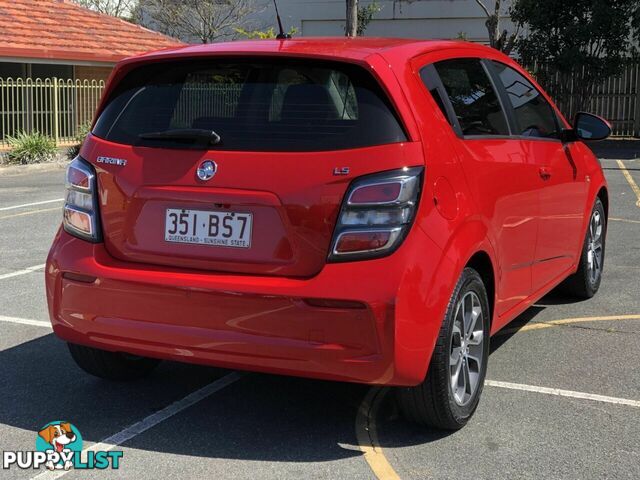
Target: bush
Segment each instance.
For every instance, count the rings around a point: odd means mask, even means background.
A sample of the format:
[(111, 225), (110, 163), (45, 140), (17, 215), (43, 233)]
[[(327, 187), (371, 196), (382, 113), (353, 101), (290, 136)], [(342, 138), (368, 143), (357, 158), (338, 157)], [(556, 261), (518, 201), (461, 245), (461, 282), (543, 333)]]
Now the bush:
[(51, 138), (36, 131), (31, 133), (21, 132), (14, 136), (8, 136), (7, 139), (10, 149), (6, 155), (6, 163), (13, 164), (28, 164), (52, 161), (56, 158), (57, 152), (56, 142)]
[(86, 137), (90, 132), (91, 128), (91, 122), (78, 126), (78, 130), (74, 139), (76, 143), (67, 149), (66, 154), (67, 158), (71, 160), (75, 158), (79, 153), (83, 142)]

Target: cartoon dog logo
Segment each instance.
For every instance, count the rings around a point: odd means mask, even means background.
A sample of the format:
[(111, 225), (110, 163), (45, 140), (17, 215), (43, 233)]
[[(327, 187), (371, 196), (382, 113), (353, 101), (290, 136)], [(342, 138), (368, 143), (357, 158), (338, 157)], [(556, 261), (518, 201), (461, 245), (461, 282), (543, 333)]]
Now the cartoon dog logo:
[[(55, 452), (59, 454), (72, 452), (68, 447), (68, 445), (76, 441), (76, 435), (73, 431), (71, 424), (62, 422), (57, 424), (50, 424), (39, 431), (39, 436), (48, 444), (52, 446)], [(63, 465), (56, 467), (52, 461), (47, 462), (45, 466), (50, 470), (53, 470), (57, 468), (64, 468), (64, 470), (70, 470), (73, 466), (73, 462), (69, 460), (66, 460)]]

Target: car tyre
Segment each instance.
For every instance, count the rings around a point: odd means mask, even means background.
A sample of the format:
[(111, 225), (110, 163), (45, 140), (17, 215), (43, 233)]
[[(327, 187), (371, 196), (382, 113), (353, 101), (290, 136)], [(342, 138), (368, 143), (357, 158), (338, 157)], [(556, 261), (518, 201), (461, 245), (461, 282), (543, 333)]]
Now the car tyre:
[(120, 352), (111, 352), (77, 344), (68, 343), (68, 347), (72, 357), (78, 366), (86, 372), (94, 376), (108, 380), (123, 381), (133, 380), (142, 378), (148, 375), (160, 362), (160, 360), (131, 355)]
[(601, 199), (597, 198), (592, 210), (584, 242), (577, 272), (569, 277), (561, 284), (560, 288), (563, 292), (575, 297), (584, 299), (588, 299), (594, 296), (599, 289), (601, 283), (604, 264), (607, 220), (605, 210)]
[(466, 424), (476, 410), (483, 388), (489, 351), (490, 313), (487, 293), (481, 277), (474, 269), (465, 268), (458, 281), (449, 302), (425, 380), (415, 387), (399, 388), (397, 394), (399, 408), (404, 417), (410, 421), (425, 425), (448, 430), (458, 430)]

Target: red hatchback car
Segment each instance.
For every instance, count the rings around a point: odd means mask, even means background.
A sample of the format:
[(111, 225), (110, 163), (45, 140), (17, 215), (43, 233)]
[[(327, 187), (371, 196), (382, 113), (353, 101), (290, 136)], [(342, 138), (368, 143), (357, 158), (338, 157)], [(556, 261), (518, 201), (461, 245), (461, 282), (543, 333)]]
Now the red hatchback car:
[(489, 48), (463, 42), (380, 39), (305, 39), (237, 42), (161, 51), (122, 61), (113, 72), (88, 139), (68, 169), (63, 224), (54, 241), (45, 267), (48, 304), (54, 332), (68, 343), (73, 358), (86, 372), (109, 379), (132, 379), (146, 374), (162, 359), (325, 379), (397, 386), (400, 408), (409, 419), (452, 430), (465, 424), (478, 405), (487, 366), (490, 336), (560, 283), (577, 295), (590, 298), (599, 288), (603, 267), (608, 199), (607, 187), (599, 162), (581, 140), (604, 139), (610, 132), (609, 124), (595, 116), (580, 113), (572, 129), (540, 87), (515, 61)]

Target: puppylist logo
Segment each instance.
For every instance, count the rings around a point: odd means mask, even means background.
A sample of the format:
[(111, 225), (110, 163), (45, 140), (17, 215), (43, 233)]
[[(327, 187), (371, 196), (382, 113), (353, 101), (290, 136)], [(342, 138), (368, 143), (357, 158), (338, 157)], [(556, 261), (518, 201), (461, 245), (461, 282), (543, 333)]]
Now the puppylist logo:
[(43, 467), (49, 470), (63, 470), (68, 471), (72, 469), (84, 470), (89, 469), (118, 469), (123, 455), (123, 451), (90, 451), (82, 452), (83, 440), (79, 431), (71, 422), (55, 421), (47, 424), (39, 430), (34, 451), (3, 451), (3, 469), (9, 469), (14, 467), (22, 469), (39, 469)]

